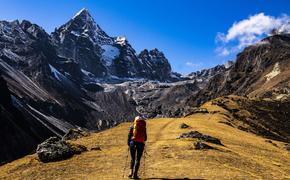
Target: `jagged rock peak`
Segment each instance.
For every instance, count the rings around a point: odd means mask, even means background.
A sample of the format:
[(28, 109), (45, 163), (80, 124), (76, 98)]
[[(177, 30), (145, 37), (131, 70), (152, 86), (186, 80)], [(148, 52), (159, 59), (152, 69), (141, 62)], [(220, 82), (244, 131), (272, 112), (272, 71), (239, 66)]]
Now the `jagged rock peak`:
[(149, 60), (153, 61), (160, 60), (167, 60), (165, 56), (162, 51), (160, 51), (156, 48), (155, 48), (151, 50), (145, 49), (144, 50), (140, 52), (139, 57), (140, 58)]
[(83, 8), (76, 14), (75, 15), (73, 18), (73, 19), (81, 17), (91, 17), (90, 13), (89, 13), (88, 9), (84, 8)]
[(74, 21), (79, 21), (83, 24), (80, 25), (85, 25), (91, 28), (96, 28), (97, 31), (102, 31), (102, 30), (99, 25), (96, 24), (94, 19), (89, 12), (88, 9), (84, 8), (82, 9), (76, 14), (75, 14), (71, 20)]
[(156, 48), (155, 48), (151, 50), (150, 50), (149, 54), (153, 57), (159, 57), (160, 59), (160, 57), (164, 58), (165, 57), (162, 51), (160, 51)]
[(64, 41), (64, 36), (70, 34), (77, 37), (81, 36), (84, 37), (89, 37), (92, 41), (93, 43), (104, 44), (111, 44), (113, 43), (113, 39), (104, 32), (99, 25), (97, 25), (95, 21), (87, 9), (84, 8), (81, 10), (66, 23), (59, 28), (53, 33), (53, 36), (58, 36), (61, 40), (61, 44), (63, 39)]

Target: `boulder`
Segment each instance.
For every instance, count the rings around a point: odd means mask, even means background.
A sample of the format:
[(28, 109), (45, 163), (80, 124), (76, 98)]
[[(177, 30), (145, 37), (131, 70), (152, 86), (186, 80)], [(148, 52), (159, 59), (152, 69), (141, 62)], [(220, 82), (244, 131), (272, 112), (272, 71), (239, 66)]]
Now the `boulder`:
[(190, 127), (190, 126), (184, 123), (183, 122), (180, 126), (181, 129), (185, 129), (189, 127)]
[(42, 143), (38, 145), (37, 149), (37, 153), (39, 160), (43, 162), (47, 162), (58, 161), (67, 159), (71, 157), (75, 154), (79, 154), (82, 152), (87, 150), (86, 146), (71, 144), (66, 142), (57, 137), (51, 137)]
[(209, 145), (199, 141), (197, 142), (192, 143), (194, 144), (194, 148), (197, 150), (211, 149), (215, 149), (213, 147)]
[(178, 139), (185, 138), (196, 138), (200, 140), (201, 140), (215, 144), (220, 145), (222, 145), (221, 141), (217, 138), (207, 135), (205, 135), (197, 131), (189, 131), (191, 132), (184, 133), (179, 136)]

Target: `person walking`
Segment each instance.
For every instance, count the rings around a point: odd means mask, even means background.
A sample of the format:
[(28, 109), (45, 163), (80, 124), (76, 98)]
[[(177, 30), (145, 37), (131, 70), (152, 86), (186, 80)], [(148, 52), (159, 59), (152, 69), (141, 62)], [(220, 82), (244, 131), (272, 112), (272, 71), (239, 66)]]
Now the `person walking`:
[(139, 179), (138, 174), (138, 172), (140, 165), (141, 158), (144, 150), (145, 144), (146, 139), (147, 141), (146, 122), (141, 116), (136, 116), (134, 122), (130, 127), (128, 135), (128, 144), (130, 151), (131, 158), (130, 169), (130, 173), (128, 177), (136, 179)]

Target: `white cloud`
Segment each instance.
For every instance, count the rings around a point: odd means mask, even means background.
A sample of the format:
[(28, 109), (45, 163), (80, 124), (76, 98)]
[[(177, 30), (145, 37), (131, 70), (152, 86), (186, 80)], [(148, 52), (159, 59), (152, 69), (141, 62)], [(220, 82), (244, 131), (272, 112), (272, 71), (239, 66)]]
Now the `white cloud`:
[(269, 16), (261, 13), (254, 15), (250, 16), (246, 19), (236, 22), (228, 29), (227, 33), (217, 33), (216, 40), (218, 47), (216, 51), (219, 55), (226, 56), (233, 52), (238, 51), (249, 45), (256, 43), (263, 38), (271, 33), (274, 28), (276, 34), (285, 33), (290, 33), (290, 18), (288, 15), (284, 15), (277, 17)]
[(192, 68), (198, 68), (202, 66), (202, 63), (197, 63), (189, 62), (190, 61), (186, 62), (186, 66), (188, 66)]
[(230, 50), (228, 48), (224, 47), (220, 47), (216, 48), (216, 53), (220, 55), (221, 56), (228, 56), (230, 54)]

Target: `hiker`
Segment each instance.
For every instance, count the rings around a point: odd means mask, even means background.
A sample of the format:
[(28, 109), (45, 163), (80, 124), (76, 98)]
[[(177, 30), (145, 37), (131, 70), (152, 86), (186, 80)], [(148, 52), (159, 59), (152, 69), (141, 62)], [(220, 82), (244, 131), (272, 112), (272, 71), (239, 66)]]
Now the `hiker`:
[[(131, 160), (130, 169), (131, 171), (128, 177), (132, 177), (135, 179), (139, 179), (138, 175), (138, 171), (140, 166), (140, 162), (143, 152), (145, 144), (146, 139), (147, 141), (146, 123), (144, 119), (140, 116), (136, 116), (134, 122), (130, 127), (128, 135), (128, 145), (130, 149)], [(136, 155), (137, 153), (137, 157)]]

